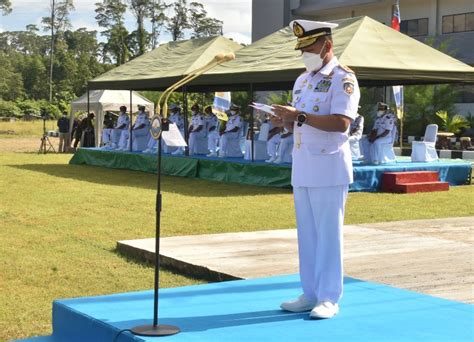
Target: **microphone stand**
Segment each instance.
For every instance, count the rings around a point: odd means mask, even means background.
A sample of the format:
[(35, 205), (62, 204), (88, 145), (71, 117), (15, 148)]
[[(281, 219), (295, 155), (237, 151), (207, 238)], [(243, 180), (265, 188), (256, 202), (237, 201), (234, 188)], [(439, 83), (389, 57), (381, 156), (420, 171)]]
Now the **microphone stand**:
[[(160, 253), (160, 231), (162, 202), (161, 187), (161, 168), (162, 146), (162, 136), (161, 132), (169, 130), (169, 122), (167, 118), (167, 101), (172, 92), (179, 87), (198, 77), (199, 75), (225, 61), (231, 60), (236, 57), (232, 54), (225, 55), (223, 54), (217, 54), (213, 60), (204, 66), (194, 71), (184, 78), (174, 84), (164, 91), (158, 101), (157, 108), (157, 112), (161, 112), (161, 117), (156, 115), (152, 122), (152, 129), (154, 120), (159, 120), (161, 129), (159, 136), (152, 133), (153, 138), (158, 139), (157, 166), (157, 183), (156, 206), (156, 222), (155, 245), (154, 301), (153, 314), (153, 324), (137, 326), (131, 329), (132, 334), (142, 336), (167, 336), (176, 334), (180, 332), (179, 327), (171, 325), (159, 324), (158, 321), (159, 287)], [(159, 104), (166, 93), (166, 95), (163, 107)]]

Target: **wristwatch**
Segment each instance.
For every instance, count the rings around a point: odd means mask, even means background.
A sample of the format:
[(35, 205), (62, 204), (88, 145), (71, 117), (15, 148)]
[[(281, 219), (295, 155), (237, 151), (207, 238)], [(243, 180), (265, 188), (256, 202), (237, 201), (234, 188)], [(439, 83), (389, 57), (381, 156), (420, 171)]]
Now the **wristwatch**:
[(297, 123), (297, 126), (300, 127), (307, 121), (307, 114), (303, 112), (299, 112), (297, 115), (296, 119)]

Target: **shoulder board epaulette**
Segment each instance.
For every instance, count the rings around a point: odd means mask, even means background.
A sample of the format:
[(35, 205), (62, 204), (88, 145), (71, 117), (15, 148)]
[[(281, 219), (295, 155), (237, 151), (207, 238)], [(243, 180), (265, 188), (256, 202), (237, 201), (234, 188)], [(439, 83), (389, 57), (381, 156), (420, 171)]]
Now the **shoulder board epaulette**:
[(349, 73), (351, 73), (355, 74), (355, 72), (347, 66), (345, 65), (339, 64), (339, 67), (345, 71)]

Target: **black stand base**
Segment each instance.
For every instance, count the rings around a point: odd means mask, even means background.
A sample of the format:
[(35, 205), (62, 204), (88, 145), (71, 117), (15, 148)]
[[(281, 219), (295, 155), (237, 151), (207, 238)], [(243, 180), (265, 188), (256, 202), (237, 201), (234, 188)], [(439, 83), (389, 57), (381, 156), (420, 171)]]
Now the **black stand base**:
[(180, 332), (180, 330), (177, 326), (158, 324), (160, 325), (146, 325), (138, 326), (134, 328), (131, 329), (131, 332), (136, 335), (143, 336), (165, 336), (172, 335), (176, 334)]

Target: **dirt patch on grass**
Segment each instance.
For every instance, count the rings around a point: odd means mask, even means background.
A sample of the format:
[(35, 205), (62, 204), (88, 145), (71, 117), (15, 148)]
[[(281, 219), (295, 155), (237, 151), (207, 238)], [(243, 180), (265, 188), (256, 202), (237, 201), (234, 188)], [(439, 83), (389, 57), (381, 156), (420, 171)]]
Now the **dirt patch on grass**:
[[(39, 148), (41, 144), (40, 136), (36, 138), (6, 138), (0, 139), (0, 153), (5, 152), (38, 152)], [(49, 137), (51, 143), (56, 151), (58, 150), (59, 138)]]

